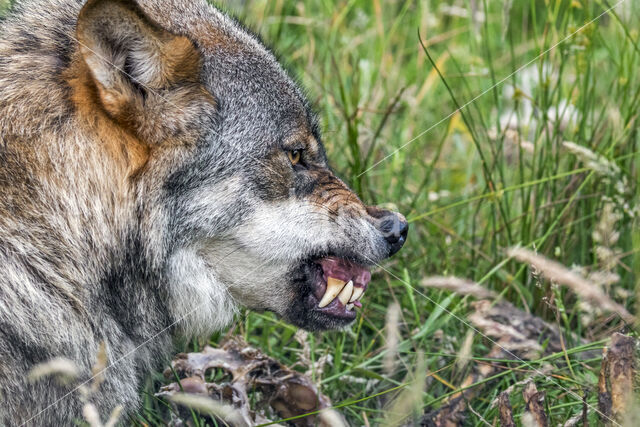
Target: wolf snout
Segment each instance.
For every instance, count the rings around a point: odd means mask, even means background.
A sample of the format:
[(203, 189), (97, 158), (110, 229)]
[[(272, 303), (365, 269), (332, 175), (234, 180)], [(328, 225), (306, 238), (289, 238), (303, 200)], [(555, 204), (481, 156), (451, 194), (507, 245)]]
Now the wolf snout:
[(383, 236), (388, 246), (388, 256), (392, 256), (400, 250), (406, 241), (409, 226), (405, 217), (399, 213), (375, 207), (367, 207), (367, 211), (374, 220), (373, 222), (378, 230)]

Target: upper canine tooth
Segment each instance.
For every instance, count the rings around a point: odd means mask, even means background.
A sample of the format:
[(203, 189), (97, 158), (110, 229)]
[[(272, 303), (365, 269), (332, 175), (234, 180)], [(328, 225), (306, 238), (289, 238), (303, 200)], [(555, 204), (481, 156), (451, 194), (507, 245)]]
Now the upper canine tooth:
[(326, 306), (338, 296), (338, 295), (345, 285), (345, 282), (337, 278), (329, 277), (327, 280), (327, 287), (325, 293), (322, 298), (319, 304), (319, 308), (322, 308)]
[(342, 304), (342, 305), (346, 306), (346, 305), (349, 301), (352, 295), (353, 289), (353, 281), (349, 281), (344, 287), (338, 296), (338, 298)]
[(364, 292), (364, 288), (362, 287), (354, 287), (353, 293), (349, 302), (353, 302), (357, 300), (361, 297)]

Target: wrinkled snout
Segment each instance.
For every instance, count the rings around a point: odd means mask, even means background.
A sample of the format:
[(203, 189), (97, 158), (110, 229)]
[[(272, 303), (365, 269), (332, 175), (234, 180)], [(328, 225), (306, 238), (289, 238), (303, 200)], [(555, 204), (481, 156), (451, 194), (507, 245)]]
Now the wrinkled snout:
[(406, 241), (409, 226), (405, 217), (399, 213), (370, 206), (366, 208), (368, 213), (373, 219), (373, 222), (386, 241), (388, 246), (388, 256), (392, 256), (400, 250)]

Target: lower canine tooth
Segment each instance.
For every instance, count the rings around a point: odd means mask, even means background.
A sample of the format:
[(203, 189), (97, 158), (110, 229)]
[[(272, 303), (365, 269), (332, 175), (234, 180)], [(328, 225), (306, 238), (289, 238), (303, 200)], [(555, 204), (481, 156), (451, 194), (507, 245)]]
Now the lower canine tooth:
[(330, 276), (327, 280), (327, 287), (325, 293), (322, 298), (319, 304), (319, 308), (322, 308), (326, 306), (337, 297), (345, 285), (345, 282), (339, 279), (334, 278)]
[(342, 304), (342, 305), (346, 306), (346, 305), (349, 301), (351, 298), (353, 290), (353, 282), (349, 281), (344, 287), (338, 296), (338, 298)]
[(353, 310), (354, 306), (354, 304), (353, 303), (349, 303), (346, 305), (346, 309), (350, 311)]
[(364, 292), (364, 288), (362, 287), (354, 287), (353, 293), (349, 301), (349, 302), (353, 302), (357, 300), (361, 297)]

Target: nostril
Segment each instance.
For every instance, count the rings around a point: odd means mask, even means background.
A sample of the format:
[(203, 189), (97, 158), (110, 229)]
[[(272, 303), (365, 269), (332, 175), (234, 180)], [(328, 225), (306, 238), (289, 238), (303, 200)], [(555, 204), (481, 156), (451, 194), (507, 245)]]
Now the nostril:
[(408, 233), (409, 225), (407, 221), (406, 220), (401, 222), (400, 233), (400, 234), (405, 241)]
[(386, 240), (390, 242), (395, 241), (400, 237), (399, 229), (396, 223), (398, 222), (392, 218), (390, 219), (385, 219), (380, 225), (379, 229), (384, 235)]

